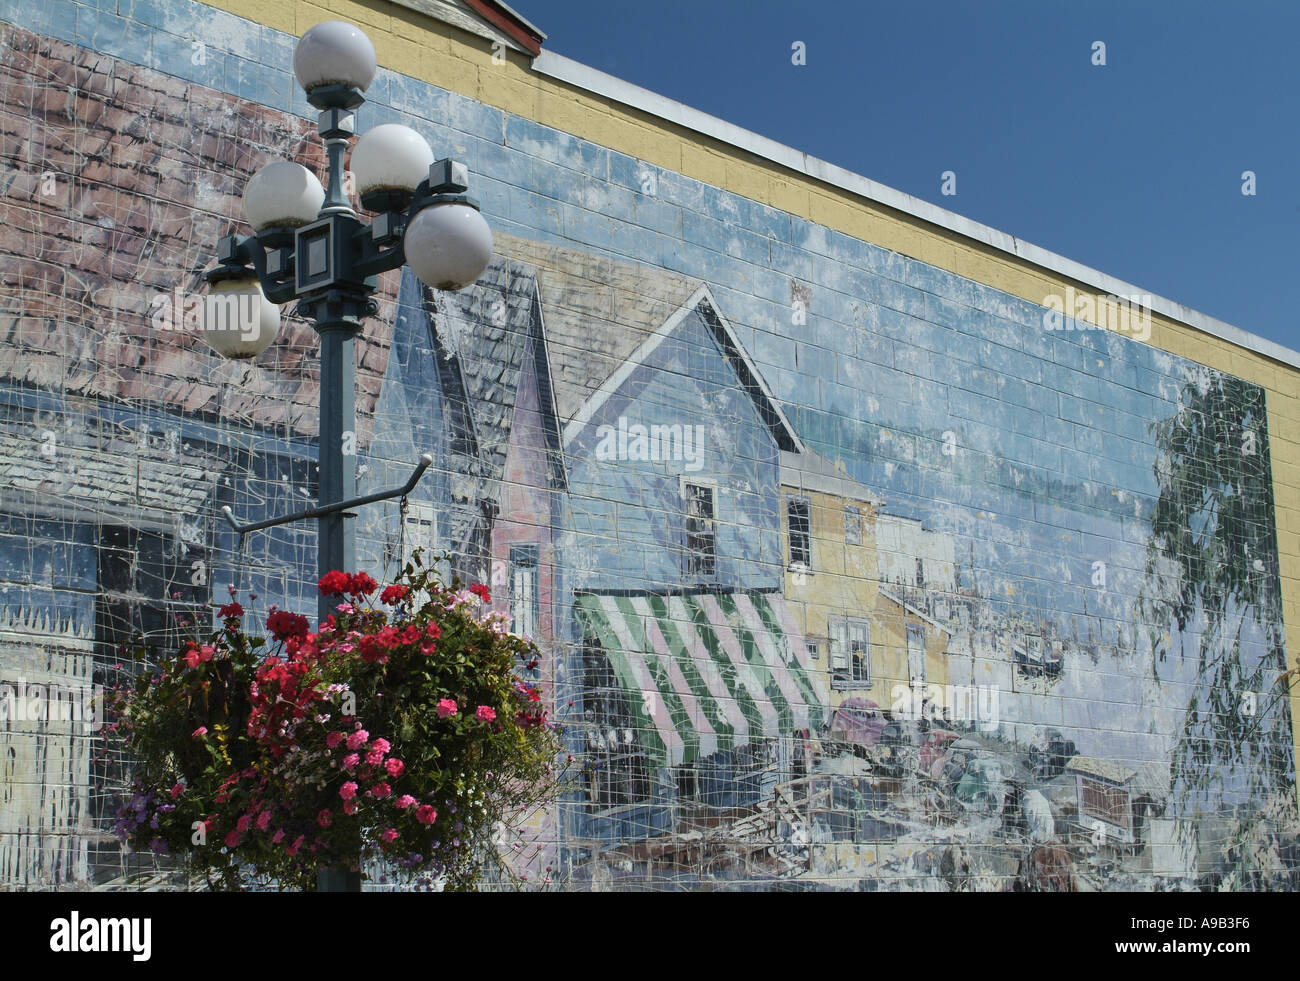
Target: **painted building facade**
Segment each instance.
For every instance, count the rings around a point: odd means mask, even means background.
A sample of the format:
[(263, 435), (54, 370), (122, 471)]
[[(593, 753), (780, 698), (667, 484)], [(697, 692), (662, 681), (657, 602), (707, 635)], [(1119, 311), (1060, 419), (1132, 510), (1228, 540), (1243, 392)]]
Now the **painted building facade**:
[(566, 740), (582, 776), (533, 832), (544, 847), (534, 879), (555, 888), (1003, 889), (1025, 884), (1039, 848), (1065, 855), (1083, 888), (1294, 888), (1300, 860), (1292, 697), (1274, 681), (1288, 666), (1287, 628), (1300, 616), (1300, 356), (1161, 300), (1138, 332), (1105, 301), (1052, 321), (1050, 297), (1138, 291), (545, 52), (536, 29), (491, 0), (305, 4), (48, 0), (0, 3), (0, 684), (0, 888), (147, 882), (160, 871), (107, 834), (126, 760), (103, 757), (92, 719), (19, 717), (33, 685), (51, 702), (122, 675), (119, 648), (141, 631), (163, 646), (230, 586), (290, 609), (314, 605), (315, 528), (289, 525), (237, 541), (219, 515), (225, 505), (247, 522), (296, 509), (316, 495), (315, 336), (289, 315), (275, 344), (252, 364), (225, 363), (180, 326), (218, 236), (240, 222), (239, 190), (258, 167), (279, 156), (322, 165), (311, 112), (289, 71), (295, 37), (321, 19), (352, 19), (374, 38), (382, 67), (358, 124), (405, 123), (469, 166), (498, 254), (481, 281), (459, 295), (426, 290), (406, 272), (382, 278), (379, 311), (357, 344), (359, 486), (363, 494), (399, 483), (421, 452), (436, 462), (409, 500), (366, 506), (358, 519), (360, 561), (378, 578), (419, 548), (448, 553), (447, 572), (491, 583), (495, 602), (544, 652), (535, 673), (566, 713)]

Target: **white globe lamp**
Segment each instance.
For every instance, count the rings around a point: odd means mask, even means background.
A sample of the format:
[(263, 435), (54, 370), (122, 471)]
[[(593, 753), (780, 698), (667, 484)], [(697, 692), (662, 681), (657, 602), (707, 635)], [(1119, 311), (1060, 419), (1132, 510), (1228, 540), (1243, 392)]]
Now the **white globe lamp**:
[(430, 286), (442, 290), (457, 291), (472, 285), (489, 265), (492, 256), (493, 240), (490, 228), (478, 210), (468, 204), (451, 202), (431, 205), (420, 210), (411, 221), (406, 231), (404, 241), (406, 261), (418, 279)]
[(279, 308), (265, 296), (255, 274), (221, 279), (211, 283), (200, 314), (200, 330), (203, 340), (218, 354), (234, 360), (248, 360), (260, 355), (273, 341), (281, 325)]
[(298, 227), (316, 220), (324, 203), (325, 192), (318, 178), (307, 168), (289, 161), (275, 161), (264, 166), (254, 174), (246, 186), (243, 197), (244, 213), (250, 225), (259, 233), (265, 229)]
[(350, 169), (354, 176), (357, 191), (364, 207), (373, 211), (405, 209), (417, 188), (427, 177), (434, 160), (433, 152), (428, 143), (417, 131), (400, 124), (382, 124), (365, 132), (352, 150)]
[(328, 85), (341, 85), (365, 91), (374, 79), (377, 69), (377, 61), (374, 47), (367, 35), (355, 26), (339, 21), (327, 21), (316, 25), (303, 34), (295, 49), (293, 61), (294, 73), (301, 87), (309, 94), (316, 88)]

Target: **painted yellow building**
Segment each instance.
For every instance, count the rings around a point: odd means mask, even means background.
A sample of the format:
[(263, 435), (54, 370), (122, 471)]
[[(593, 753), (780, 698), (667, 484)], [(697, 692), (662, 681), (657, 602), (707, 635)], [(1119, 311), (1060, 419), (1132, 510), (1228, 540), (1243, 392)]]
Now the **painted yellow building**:
[(887, 711), (915, 685), (946, 685), (949, 679), (947, 652), (949, 630), (907, 600), (902, 586), (881, 582), (877, 530), (883, 500), (818, 453), (782, 453), (782, 493), (784, 532), (785, 592), (788, 604), (799, 621), (826, 704), (834, 708), (847, 698), (868, 699)]

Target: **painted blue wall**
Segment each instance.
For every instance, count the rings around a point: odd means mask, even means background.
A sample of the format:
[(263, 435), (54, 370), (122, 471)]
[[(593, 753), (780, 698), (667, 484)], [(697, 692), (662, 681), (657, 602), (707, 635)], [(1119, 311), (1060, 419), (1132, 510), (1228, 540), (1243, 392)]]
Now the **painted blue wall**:
[[(1141, 644), (1131, 630), (1147, 569), (1160, 460), (1154, 428), (1213, 380), (1201, 367), (1114, 332), (1044, 329), (1043, 307), (631, 157), (385, 69), (368, 92), (357, 128), (401, 121), (426, 135), (437, 154), (463, 159), (492, 228), (530, 242), (706, 284), (800, 438), (886, 499), (888, 508), (951, 538), (964, 576), (993, 614), (1038, 616), (1065, 630), (1086, 616), (1094, 655), (1066, 693), (1026, 703), (1025, 724), (1056, 724), (1088, 754), (1140, 763), (1169, 760), (1180, 715), (1203, 684), (1187, 658), (1154, 668), (1148, 649), (1122, 659), (1100, 647)], [(596, 427), (623, 416), (648, 424), (704, 425), (708, 436), (704, 470), (729, 493), (719, 495), (719, 583), (728, 586), (778, 588), (782, 582), (776, 446), (697, 317), (691, 314), (566, 448), (572, 496), (562, 507), (557, 622), (569, 625), (569, 598), (577, 588), (649, 588), (681, 584), (681, 494), (674, 468), (594, 460)], [(199, 131), (213, 91), (306, 119), (315, 119), (290, 74), (294, 38), (188, 0), (0, 1), (0, 20), (192, 83), (190, 119)], [(11, 387), (4, 391), (5, 420), (20, 425), (42, 400), (63, 406), (72, 417), (175, 431), (224, 455), (230, 472), (218, 474), (215, 500), (248, 521), (301, 508), (315, 491), (311, 443), (155, 408)], [(418, 492), (448, 512), (455, 506), (439, 376), (433, 368), (427, 318), (405, 277), (372, 440), (362, 456), (368, 490), (400, 483), (419, 451), (433, 449), (439, 461)], [(87, 522), (61, 518), (36, 524), (9, 512), (0, 523), (0, 592), (84, 618), (93, 612), (94, 541)], [(219, 600), (227, 582), (291, 609), (314, 607), (314, 528), (282, 528), (256, 538), (245, 553), (213, 512), (212, 583)], [(1285, 667), (1268, 646), (1271, 623), (1243, 630), (1237, 678), (1258, 678)], [(375, 560), (395, 514), (380, 506), (363, 515), (361, 553)], [(1294, 758), (1268, 761), (1277, 796), (1294, 800)], [(1265, 721), (1290, 750), (1290, 716), (1283, 702)], [(1235, 790), (1260, 761), (1244, 761), (1224, 782)], [(1198, 614), (1180, 640), (1193, 652), (1203, 622)], [(1261, 558), (1262, 575), (1276, 576), (1276, 549)], [(662, 829), (662, 810), (633, 821)], [(39, 168), (41, 161), (14, 157), (6, 165)], [(560, 677), (561, 700), (580, 679)], [(82, 215), (87, 234), (98, 232), (97, 218)], [(1104, 586), (1096, 583), (1096, 563), (1107, 565)], [(796, 296), (807, 318), (792, 315)]]
[[(724, 589), (779, 587), (783, 579), (779, 503), (779, 446), (698, 312), (692, 309), (641, 365), (637, 366), (565, 446), (570, 470), (569, 521), (561, 550), (572, 588), (662, 590), (686, 583), (684, 481), (714, 487), (717, 538), (716, 573), (709, 581)], [(633, 460), (635, 439), (623, 441), (626, 459), (601, 459), (604, 426), (617, 437), (621, 417), (634, 437), (632, 426), (691, 427), (693, 459), (668, 460)]]

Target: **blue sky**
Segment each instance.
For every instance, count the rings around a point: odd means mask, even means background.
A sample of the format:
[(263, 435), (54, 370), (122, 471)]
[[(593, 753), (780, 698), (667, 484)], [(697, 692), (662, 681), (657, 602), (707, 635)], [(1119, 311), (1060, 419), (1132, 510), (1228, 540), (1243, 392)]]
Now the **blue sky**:
[[(1300, 251), (1300, 61), (1295, 55), (1300, 6), (1292, 0), (1255, 0), (1231, 5), (1190, 0), (1086, 0), (931, 0), (791, 3), (786, 0), (623, 0), (517, 0), (517, 8), (548, 34), (547, 48), (1029, 241), (1299, 351)], [(956, 172), (956, 196), (940, 194), (943, 171)], [(1091, 65), (1093, 42), (1106, 43), (1106, 66)], [(806, 44), (806, 66), (791, 65), (793, 42)], [(1242, 195), (1242, 172), (1256, 174), (1256, 195)]]

